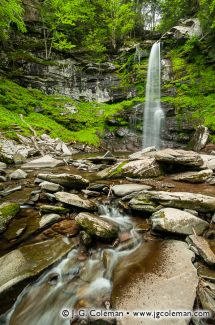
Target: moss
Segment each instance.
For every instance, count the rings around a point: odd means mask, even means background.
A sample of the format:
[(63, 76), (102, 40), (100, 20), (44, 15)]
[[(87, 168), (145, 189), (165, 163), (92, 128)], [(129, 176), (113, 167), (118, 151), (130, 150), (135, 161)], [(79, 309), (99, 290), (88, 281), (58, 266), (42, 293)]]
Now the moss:
[(4, 231), (5, 230), (7, 225), (10, 221), (11, 219), (15, 217), (18, 212), (19, 212), (20, 208), (19, 204), (11, 202), (7, 202), (2, 204), (1, 203), (0, 210), (0, 232)]
[(123, 168), (128, 162), (129, 161), (124, 161), (120, 163), (119, 164), (113, 171), (112, 170), (108, 176), (110, 178), (114, 177), (115, 176), (121, 176), (122, 171), (123, 173)]

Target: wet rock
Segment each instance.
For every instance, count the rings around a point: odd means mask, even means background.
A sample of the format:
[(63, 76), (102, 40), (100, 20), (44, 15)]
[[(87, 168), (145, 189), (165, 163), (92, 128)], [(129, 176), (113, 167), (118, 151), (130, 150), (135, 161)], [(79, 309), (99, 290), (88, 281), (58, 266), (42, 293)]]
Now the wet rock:
[(159, 165), (155, 160), (154, 158), (150, 157), (145, 157), (144, 159), (127, 162), (129, 161), (126, 161), (120, 162), (111, 167), (108, 168), (98, 173), (98, 177), (105, 178), (110, 178), (129, 177), (139, 177), (148, 178), (161, 176), (162, 172)]
[(92, 238), (87, 232), (83, 230), (84, 231), (80, 231), (80, 235), (79, 233), (81, 243), (85, 246), (87, 247), (91, 244), (92, 240)]
[(8, 190), (8, 188), (2, 191), (0, 191), (0, 196), (3, 196), (4, 197), (11, 194), (12, 193), (13, 193), (22, 189), (22, 186), (16, 186), (18, 187), (9, 188)]
[(96, 205), (93, 201), (85, 199), (83, 199), (79, 196), (78, 195), (65, 192), (56, 192), (55, 195), (56, 200), (61, 202), (64, 203), (65, 203), (74, 207), (81, 208), (86, 210), (93, 211), (97, 210), (97, 206)]
[(0, 163), (0, 169), (3, 170), (7, 168), (7, 165), (5, 163), (1, 162)]
[(198, 126), (189, 144), (189, 147), (193, 149), (193, 150), (198, 152), (205, 147), (206, 144), (208, 140), (209, 135), (209, 131), (208, 128), (202, 125), (200, 126)]
[[(192, 310), (196, 296), (196, 290), (198, 282), (197, 272), (191, 261), (193, 257), (193, 253), (189, 250), (187, 245), (183, 242), (169, 240), (171, 241), (163, 241), (159, 248), (159, 255), (152, 258), (150, 250), (151, 243), (143, 243), (144, 247), (140, 247), (139, 253), (137, 259), (140, 265), (145, 265), (145, 268), (133, 267), (130, 271), (132, 275), (128, 282), (125, 272), (128, 273), (129, 262), (132, 263), (128, 256), (115, 268), (113, 283), (113, 308), (117, 310), (143, 310), (143, 305), (145, 310)], [(121, 325), (140, 325), (140, 318), (124, 317), (117, 322)], [(153, 325), (156, 323), (155, 319), (145, 318), (141, 318), (141, 325)], [(157, 322), (162, 325), (173, 325), (173, 319), (161, 319)], [(177, 325), (185, 325), (186, 321), (183, 319), (177, 319)], [(150, 263), (150, 268), (148, 272), (145, 270)], [(124, 267), (125, 263), (128, 263), (128, 267)], [(145, 254), (141, 254), (145, 249)]]
[(42, 181), (44, 182), (40, 183), (40, 186), (42, 190), (45, 190), (49, 192), (57, 192), (63, 189), (62, 188), (59, 184), (52, 183), (47, 181)]
[(0, 290), (1, 298), (3, 298), (3, 293), (6, 293), (10, 289), (24, 280), (28, 279), (40, 274), (44, 270), (56, 262), (64, 256), (78, 244), (77, 240), (68, 240), (66, 241), (60, 238), (50, 240), (39, 243), (23, 246), (18, 249), (16, 249), (0, 258), (0, 264), (5, 266), (1, 269), (0, 278)]
[(20, 169), (18, 169), (9, 175), (10, 179), (18, 180), (20, 179), (24, 179), (26, 178), (28, 174), (24, 171)]
[(189, 245), (193, 246), (198, 250), (199, 254), (207, 264), (211, 266), (215, 266), (215, 255), (211, 249), (207, 241), (202, 237), (194, 235), (188, 236), (186, 240)]
[(191, 209), (195, 206), (195, 210), (201, 212), (205, 213), (210, 212), (215, 212), (215, 198), (212, 196), (208, 196), (200, 194), (187, 192), (175, 192), (153, 191), (147, 191), (147, 192), (139, 194), (128, 203), (130, 207), (135, 210), (144, 210), (145, 206), (149, 205), (156, 206), (160, 204), (166, 207), (169, 207), (181, 209)]
[(119, 230), (117, 225), (109, 220), (106, 219), (101, 216), (96, 216), (92, 214), (86, 213), (80, 213), (75, 219), (78, 224), (83, 228), (85, 229), (85, 230), (88, 234), (107, 239), (113, 239), (117, 237), (118, 236), (118, 232)]
[(202, 183), (206, 181), (213, 173), (214, 172), (210, 169), (205, 169), (207, 170), (203, 170), (194, 172), (185, 172), (177, 175), (171, 178), (174, 180), (177, 181), (182, 181), (192, 183)]
[(40, 207), (40, 211), (43, 213), (50, 213), (61, 214), (65, 214), (69, 212), (69, 209), (59, 206), (53, 205), (41, 205)]
[(61, 216), (57, 214), (45, 214), (47, 215), (43, 215), (39, 222), (39, 227), (42, 228), (46, 227), (54, 223), (55, 223), (61, 219)]
[(48, 168), (53, 168), (55, 167), (64, 165), (64, 162), (60, 160), (54, 158), (50, 155), (46, 155), (42, 157), (28, 162), (22, 166), (22, 168), (27, 169), (31, 169)]
[(20, 208), (19, 204), (11, 202), (5, 202), (0, 205), (0, 233), (1, 233), (6, 230), (7, 226), (12, 219), (16, 216), (20, 209)]
[(203, 155), (202, 153), (201, 158), (202, 158), (204, 163), (202, 167), (202, 168), (206, 168), (211, 169), (214, 171), (215, 171), (215, 156), (211, 155)]
[(65, 174), (40, 174), (39, 173), (38, 178), (57, 184), (58, 184), (66, 188), (71, 189), (83, 189), (87, 187), (89, 183), (89, 181), (81, 176), (79, 175), (68, 174), (64, 173)]
[(155, 156), (155, 159), (160, 162), (175, 164), (196, 167), (202, 166), (203, 164), (203, 160), (200, 155), (195, 152), (191, 151), (187, 151), (179, 149), (177, 150), (171, 149), (167, 148), (169, 149), (164, 149), (157, 152)]
[(52, 226), (52, 228), (54, 231), (66, 236), (69, 237), (75, 236), (78, 232), (79, 231), (79, 227), (75, 220), (67, 219), (65, 220), (63, 220), (56, 224)]
[(109, 185), (107, 184), (93, 183), (89, 185), (87, 189), (88, 190), (95, 191), (99, 191), (99, 192), (101, 191), (105, 193), (108, 193), (109, 191)]
[(200, 236), (209, 226), (209, 224), (205, 221), (199, 218), (198, 218), (187, 212), (172, 208), (165, 208), (156, 212), (151, 216), (152, 228), (153, 230), (164, 231), (165, 231), (178, 234), (189, 235), (195, 233)]
[(147, 148), (146, 148), (140, 151), (134, 153), (128, 156), (129, 160), (134, 160), (143, 159), (146, 155), (147, 154), (153, 152), (155, 153), (156, 152), (156, 148), (154, 147), (149, 147)]
[(119, 185), (114, 185), (112, 188), (113, 193), (117, 196), (122, 197), (130, 194), (134, 192), (137, 192), (145, 190), (149, 190), (153, 187), (150, 186), (138, 184), (123, 184)]

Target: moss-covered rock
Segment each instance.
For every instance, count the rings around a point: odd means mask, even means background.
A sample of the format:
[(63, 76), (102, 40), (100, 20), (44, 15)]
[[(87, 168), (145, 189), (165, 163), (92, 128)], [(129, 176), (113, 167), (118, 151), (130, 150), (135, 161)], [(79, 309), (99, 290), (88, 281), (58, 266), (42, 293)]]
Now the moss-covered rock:
[(5, 231), (7, 227), (7, 226), (12, 219), (16, 216), (20, 209), (20, 205), (14, 202), (6, 202), (0, 205), (0, 233)]

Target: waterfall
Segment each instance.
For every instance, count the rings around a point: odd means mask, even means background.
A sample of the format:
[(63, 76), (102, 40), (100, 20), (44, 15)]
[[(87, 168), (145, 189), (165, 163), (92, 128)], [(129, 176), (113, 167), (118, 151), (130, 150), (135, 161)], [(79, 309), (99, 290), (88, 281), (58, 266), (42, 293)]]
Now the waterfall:
[(144, 112), (143, 138), (143, 147), (146, 148), (152, 146), (154, 146), (159, 149), (161, 141), (160, 138), (161, 126), (164, 119), (164, 113), (161, 106), (160, 99), (160, 94), (161, 72), (160, 47), (160, 43), (157, 42), (153, 44), (150, 55), (148, 68), (146, 90), (146, 96)]

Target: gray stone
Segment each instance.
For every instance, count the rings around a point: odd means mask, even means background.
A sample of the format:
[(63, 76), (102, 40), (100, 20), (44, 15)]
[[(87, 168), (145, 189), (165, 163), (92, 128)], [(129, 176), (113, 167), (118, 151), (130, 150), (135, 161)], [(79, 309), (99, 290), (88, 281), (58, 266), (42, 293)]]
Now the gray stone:
[(159, 165), (155, 160), (153, 157), (146, 157), (143, 159), (132, 161), (126, 161), (120, 162), (98, 173), (98, 177), (105, 178), (112, 178), (127, 177), (125, 176), (132, 177), (141, 177), (146, 178), (157, 177), (161, 175), (162, 173)]
[(182, 181), (192, 183), (202, 183), (206, 181), (213, 173), (214, 172), (210, 169), (205, 169), (205, 170), (190, 172), (186, 172), (173, 176), (172, 179), (176, 181)]
[(74, 207), (76, 207), (91, 211), (93, 211), (97, 210), (97, 206), (96, 205), (93, 201), (85, 199), (83, 199), (79, 196), (75, 194), (71, 194), (66, 192), (59, 192), (55, 193), (55, 198), (59, 201), (63, 203), (65, 203)]
[(6, 293), (10, 289), (24, 280), (29, 279), (39, 274), (64, 256), (78, 244), (77, 240), (71, 240), (67, 239), (67, 242), (61, 238), (57, 238), (38, 243), (26, 245), (14, 250), (0, 258), (0, 265), (4, 266), (1, 271), (0, 276), (0, 294)]
[(134, 160), (143, 159), (146, 155), (147, 154), (152, 152), (154, 153), (156, 152), (156, 148), (154, 147), (149, 147), (144, 149), (143, 149), (140, 151), (134, 153), (128, 156), (129, 160)]
[(19, 155), (22, 157), (21, 160), (26, 159), (29, 155), (32, 150), (30, 147), (25, 146), (17, 144), (14, 140), (10, 140), (2, 139), (0, 141), (0, 159), (5, 163), (10, 163), (8, 164), (14, 163), (14, 159), (15, 155)]
[(195, 152), (191, 151), (187, 151), (179, 149), (176, 150), (168, 148), (169, 149), (165, 149), (158, 151), (155, 155), (155, 159), (160, 162), (175, 164), (190, 166), (194, 167), (198, 167), (202, 165), (203, 165), (203, 160), (200, 155)]
[(187, 212), (172, 208), (165, 208), (156, 212), (151, 216), (152, 228), (152, 229), (161, 231), (165, 231), (178, 234), (189, 235), (196, 233), (197, 235), (201, 235), (209, 226), (209, 224), (205, 221), (199, 218), (198, 218)]
[(201, 157), (204, 163), (202, 167), (202, 168), (206, 168), (211, 169), (214, 171), (215, 171), (215, 156), (211, 155), (208, 155), (202, 154)]
[(145, 190), (149, 190), (153, 187), (147, 185), (135, 184), (123, 184), (119, 185), (114, 185), (112, 188), (113, 193), (117, 196), (122, 197), (130, 194), (134, 192), (137, 192)]
[(208, 128), (202, 125), (200, 126), (198, 126), (190, 142), (190, 148), (191, 146), (193, 150), (198, 152), (205, 147), (206, 143), (207, 143), (209, 135), (209, 131)]
[(39, 228), (43, 228), (59, 221), (62, 217), (60, 215), (56, 214), (52, 213), (54, 214), (51, 214), (43, 215), (39, 222)]
[[(113, 286), (113, 308), (117, 310), (127, 310), (131, 311), (140, 310), (156, 311), (183, 310), (192, 310), (196, 296), (196, 290), (198, 282), (197, 272), (191, 261), (193, 257), (193, 253), (188, 248), (186, 243), (178, 241), (164, 241), (159, 248), (159, 254), (151, 256), (152, 243), (145, 243), (140, 247), (138, 256), (135, 261), (138, 259), (138, 265), (143, 265), (144, 267), (139, 267), (136, 272), (135, 264), (131, 270), (132, 275), (127, 282), (128, 275), (124, 275), (128, 270), (129, 264), (133, 264), (127, 255), (116, 268), (114, 273)], [(118, 322), (119, 325), (140, 325), (154, 325), (158, 321), (159, 325), (187, 325), (190, 319), (176, 318), (172, 319), (162, 318), (156, 321), (154, 318), (132, 318), (130, 316), (121, 318)], [(125, 264), (128, 265), (125, 269)]]
[(113, 239), (117, 237), (118, 236), (118, 232), (119, 230), (117, 224), (116, 224), (109, 220), (101, 216), (96, 216), (92, 214), (86, 213), (80, 213), (75, 219), (76, 221), (81, 227), (85, 229), (85, 230), (88, 234), (97, 236), (103, 238), (109, 239)]
[(194, 36), (199, 37), (202, 35), (202, 30), (200, 22), (201, 21), (197, 18), (191, 18), (180, 22), (180, 24), (171, 28), (171, 30), (167, 32), (163, 35), (161, 39), (164, 41), (167, 39), (185, 40), (189, 38)]
[(58, 160), (54, 158), (50, 155), (46, 155), (42, 157), (28, 162), (22, 166), (22, 168), (27, 169), (31, 169), (48, 168), (53, 168), (55, 167), (64, 165), (64, 162), (60, 160)]
[(129, 205), (132, 209), (145, 211), (145, 207), (147, 205), (156, 207), (160, 204), (166, 207), (171, 207), (181, 209), (191, 209), (195, 206), (195, 210), (201, 212), (205, 213), (210, 212), (215, 212), (215, 198), (212, 196), (208, 196), (196, 193), (184, 192), (175, 192), (153, 191), (146, 191), (143, 193), (139, 194), (129, 202)]
[(81, 176), (79, 175), (68, 174), (64, 173), (65, 174), (40, 174), (39, 173), (38, 178), (54, 183), (58, 184), (69, 189), (83, 189), (87, 187), (89, 183), (89, 181)]
[(194, 235), (188, 236), (186, 240), (189, 245), (193, 246), (198, 250), (199, 254), (207, 264), (211, 266), (215, 266), (215, 255), (211, 249), (207, 241), (207, 240), (202, 237)]
[(20, 209), (20, 205), (14, 202), (5, 202), (0, 205), (0, 233), (1, 233), (6, 230), (7, 226), (12, 219), (16, 216)]
[(46, 181), (44, 181), (38, 186), (42, 187), (40, 188), (49, 192), (57, 192), (61, 190), (62, 189), (61, 185), (53, 183)]
[(18, 169), (9, 175), (10, 179), (18, 180), (20, 179), (24, 179), (26, 178), (28, 174), (24, 171), (20, 169)]

